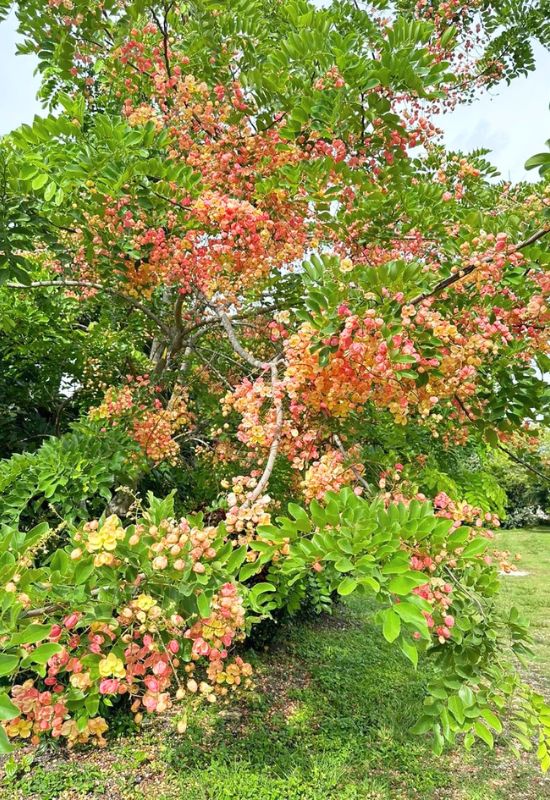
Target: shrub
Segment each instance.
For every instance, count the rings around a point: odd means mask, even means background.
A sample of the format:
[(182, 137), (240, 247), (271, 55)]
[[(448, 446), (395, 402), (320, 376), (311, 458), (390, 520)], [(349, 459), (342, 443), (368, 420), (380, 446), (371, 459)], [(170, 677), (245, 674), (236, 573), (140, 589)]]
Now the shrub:
[(139, 724), (144, 713), (159, 713), (196, 695), (211, 703), (250, 683), (252, 666), (230, 652), (256, 622), (278, 609), (297, 606), (307, 595), (328, 605), (334, 592), (343, 597), (356, 591), (375, 596), (380, 604), (378, 616), (386, 640), (396, 643), (416, 667), (420, 652), (432, 655), (438, 668), (428, 688), (424, 714), (415, 731), (433, 731), (436, 752), (462, 732), (470, 745), (475, 736), (492, 745), (490, 727), (501, 732), (500, 711), (514, 697), (514, 735), (521, 743), (526, 718), (539, 727), (543, 742), (548, 735), (547, 706), (514, 676), (502, 651), (506, 642), (518, 656), (528, 652), (528, 635), (514, 609), (507, 620), (499, 618), (492, 601), (498, 587), (497, 571), (490, 554), (490, 532), (461, 525), (448, 513), (449, 503), (435, 515), (431, 503), (416, 500), (386, 506), (380, 498), (370, 502), (347, 490), (328, 494), (323, 506), (314, 500), (307, 511), (291, 503), (288, 516), (259, 525), (255, 534), (243, 544), (221, 524), (205, 526), (200, 514), (173, 519), (173, 497), (160, 501), (151, 496), (147, 508), (134, 507), (135, 522), (125, 526), (115, 514), (66, 529), (66, 543), (45, 559), (39, 558), (52, 532), (44, 524), (25, 535), (5, 529), (2, 538), (1, 642), (0, 673), (12, 688), (0, 695), (0, 709), (4, 727), (0, 740), (3, 751), (10, 750), (9, 739), (63, 738), (70, 746), (88, 741), (104, 746), (109, 714), (125, 701)]

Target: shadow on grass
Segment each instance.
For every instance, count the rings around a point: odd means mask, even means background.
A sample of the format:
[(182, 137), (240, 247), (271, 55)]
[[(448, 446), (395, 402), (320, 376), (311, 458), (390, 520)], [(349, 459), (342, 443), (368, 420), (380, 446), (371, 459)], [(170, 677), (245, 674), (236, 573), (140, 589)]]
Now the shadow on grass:
[(272, 800), (312, 800), (331, 799), (428, 797), (431, 790), (448, 782), (442, 762), (434, 761), (425, 744), (412, 738), (408, 730), (417, 718), (423, 695), (423, 681), (366, 620), (355, 604), (337, 611), (336, 617), (307, 624), (284, 625), (267, 654), (255, 658), (259, 676), (257, 693), (241, 709), (240, 715), (217, 718), (205, 734), (204, 719), (190, 726), (189, 737), (168, 749), (167, 757), (174, 768), (191, 771), (204, 784), (204, 772), (209, 775), (205, 798)]
[(18, 790), (5, 796), (7, 800), (90, 800), (102, 797), (117, 800), (275, 800), (540, 800), (550, 796), (550, 784), (542, 779), (529, 762), (517, 763), (499, 753), (490, 755), (482, 745), (471, 756), (458, 749), (435, 759), (427, 741), (410, 735), (410, 728), (418, 716), (424, 694), (425, 671), (417, 674), (400, 653), (386, 643), (371, 619), (371, 608), (359, 599), (336, 609), (334, 616), (281, 625), (269, 650), (248, 654), (255, 663), (257, 690), (240, 696), (227, 708), (204, 706), (192, 713), (186, 735), (175, 735), (173, 719), (151, 719), (140, 733), (113, 742), (104, 753), (93, 752), (50, 758), (17, 782)]

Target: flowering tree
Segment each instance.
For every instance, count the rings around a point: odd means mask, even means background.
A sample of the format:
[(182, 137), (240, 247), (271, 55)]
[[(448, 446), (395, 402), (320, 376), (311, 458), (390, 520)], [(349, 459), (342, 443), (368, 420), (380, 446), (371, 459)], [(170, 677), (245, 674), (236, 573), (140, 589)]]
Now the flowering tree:
[[(214, 701), (250, 679), (250, 666), (229, 650), (256, 621), (281, 609), (296, 611), (306, 600), (323, 609), (335, 594), (370, 593), (379, 600), (382, 631), (415, 664), (427, 652), (436, 663), (417, 733), (432, 732), (436, 753), (459, 734), (470, 747), (476, 736), (491, 747), (502, 709), (511, 705), (512, 740), (527, 749), (536, 734), (542, 768), (550, 767), (550, 709), (513, 671), (510, 657), (528, 652), (528, 634), (515, 609), (504, 619), (495, 607), (499, 568), (509, 569), (509, 554), (496, 551), (491, 540), (506, 498), (482, 462), (487, 449), (528, 450), (538, 439), (532, 418), (544, 419), (547, 273), (548, 185), (499, 183), (484, 153), (449, 153), (438, 141), (437, 116), (481, 87), (530, 68), (529, 45), (513, 26), (502, 34), (499, 6), (482, 3), (334, 3), (322, 10), (300, 0), (239, 3), (51, 0), (17, 7), (25, 50), (39, 53), (43, 98), (53, 111), (2, 139), (0, 259), (4, 308), (23, 320), (41, 310), (44, 329), (60, 330), (56, 375), (72, 380), (72, 425), (56, 416), (58, 438), (0, 464), (1, 506), (7, 525), (0, 540), (0, 682), (1, 748), (10, 749), (9, 738), (60, 737), (103, 744), (110, 708), (127, 701), (136, 717), (196, 695)], [(523, 26), (544, 41), (544, 12), (536, 6), (517, 4)], [(174, 489), (164, 502), (143, 493)], [(33, 349), (44, 333), (33, 327)]]

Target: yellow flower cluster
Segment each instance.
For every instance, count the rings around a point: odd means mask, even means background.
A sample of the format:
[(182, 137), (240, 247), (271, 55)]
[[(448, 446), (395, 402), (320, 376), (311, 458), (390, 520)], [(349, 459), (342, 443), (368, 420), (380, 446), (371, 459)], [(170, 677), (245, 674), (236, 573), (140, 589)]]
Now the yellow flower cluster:
[(116, 549), (117, 542), (125, 537), (125, 532), (120, 520), (116, 515), (110, 515), (100, 528), (95, 520), (89, 523), (89, 529), (87, 540), (86, 547), (89, 552), (93, 552), (101, 550), (112, 551)]
[(126, 675), (123, 661), (112, 652), (99, 662), (99, 673), (101, 677), (107, 677), (112, 676), (116, 678), (123, 679)]

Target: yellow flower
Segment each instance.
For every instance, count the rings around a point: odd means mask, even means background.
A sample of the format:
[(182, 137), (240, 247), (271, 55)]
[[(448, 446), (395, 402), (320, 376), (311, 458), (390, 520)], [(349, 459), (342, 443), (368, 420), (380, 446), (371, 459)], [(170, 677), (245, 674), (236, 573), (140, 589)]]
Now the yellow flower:
[(8, 736), (12, 738), (18, 736), (21, 738), (28, 738), (31, 734), (33, 722), (26, 719), (20, 718), (20, 719), (7, 723), (6, 730)]
[(99, 550), (114, 551), (118, 541), (124, 539), (125, 535), (125, 531), (119, 519), (116, 515), (111, 515), (105, 521), (102, 527), (97, 530), (89, 531), (87, 539), (87, 548), (90, 553)]
[(354, 269), (354, 264), (350, 258), (345, 258), (340, 261), (340, 271), (344, 272), (345, 273), (349, 272)]
[(102, 659), (99, 663), (99, 673), (101, 677), (113, 676), (119, 678), (124, 678), (126, 674), (122, 660), (116, 656), (112, 651), (108, 656)]
[(140, 594), (135, 601), (135, 605), (141, 610), (146, 612), (150, 610), (155, 604), (155, 600), (150, 596), (146, 594)]
[(70, 682), (72, 686), (83, 691), (89, 688), (92, 684), (91, 676), (90, 672), (83, 672), (79, 673), (73, 673), (70, 677)]
[(88, 723), (88, 728), (91, 733), (96, 736), (101, 736), (108, 728), (106, 721), (101, 717), (95, 717), (97, 718), (90, 719)]

